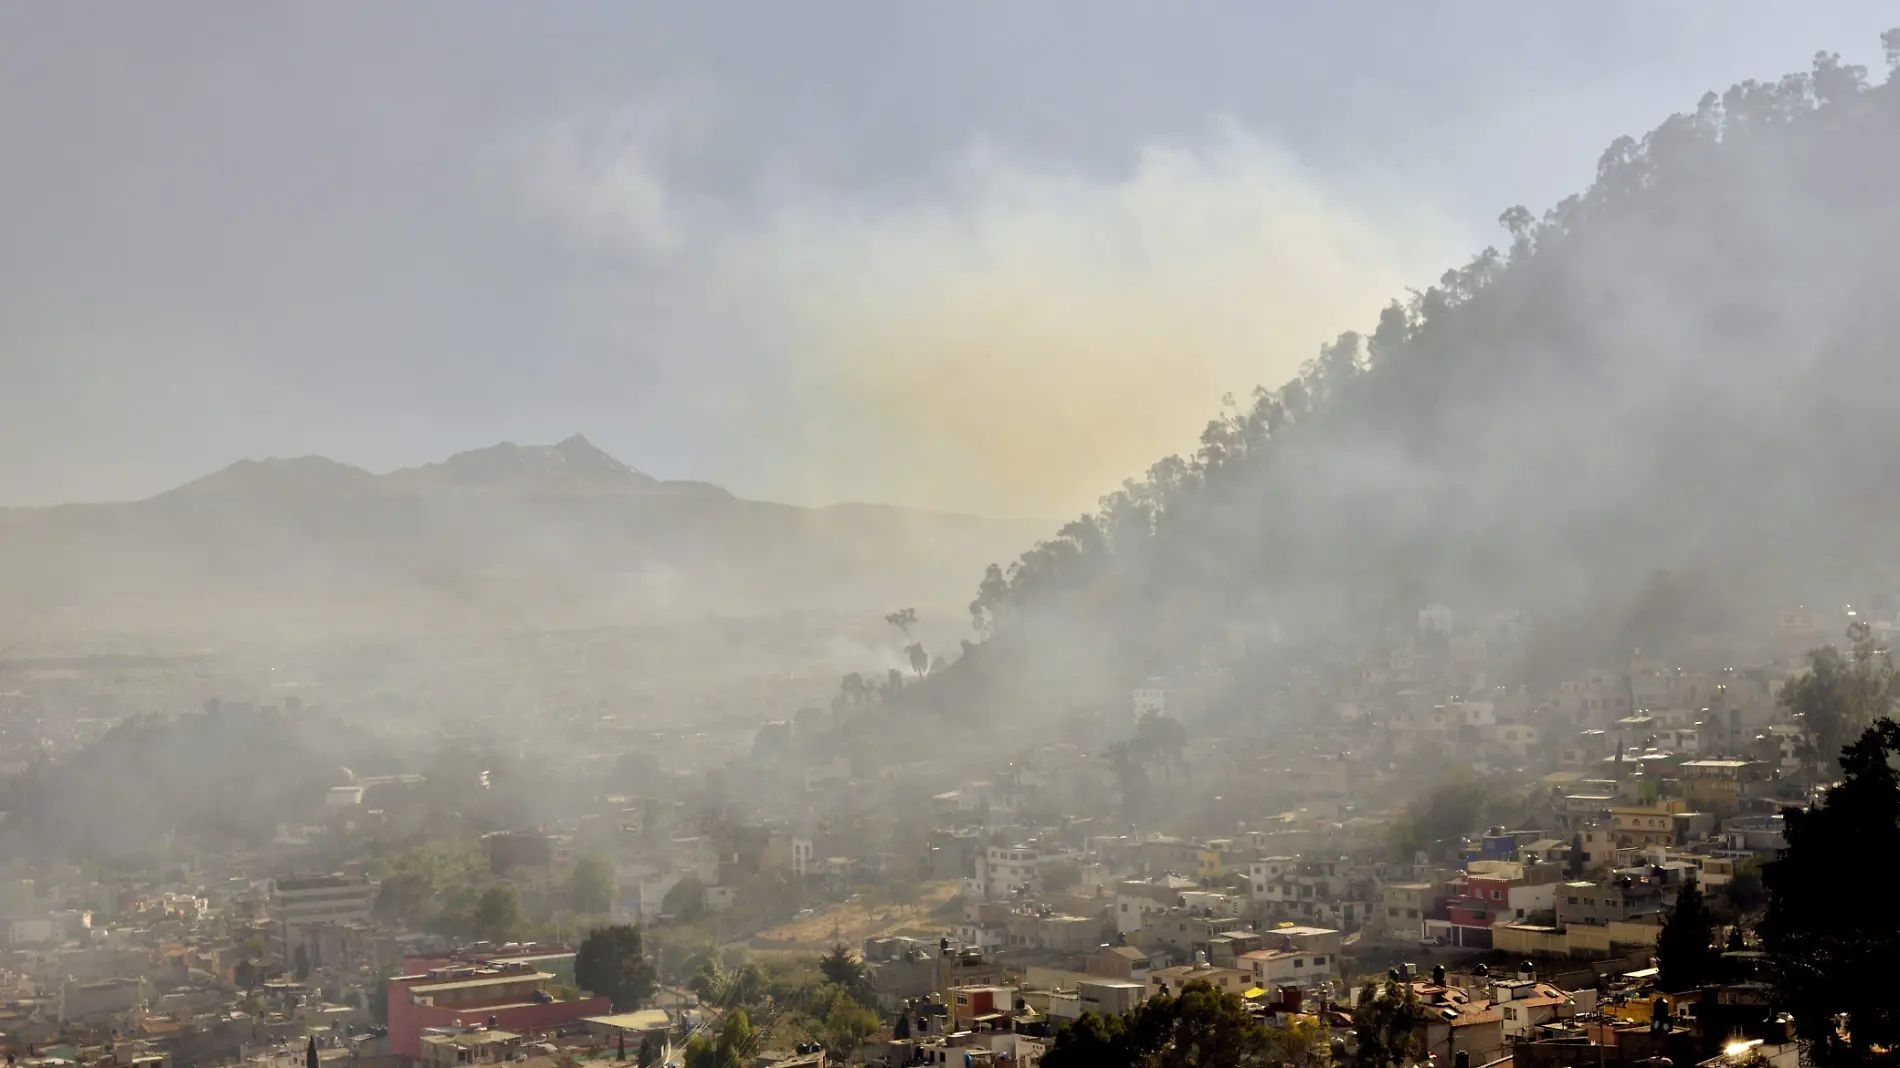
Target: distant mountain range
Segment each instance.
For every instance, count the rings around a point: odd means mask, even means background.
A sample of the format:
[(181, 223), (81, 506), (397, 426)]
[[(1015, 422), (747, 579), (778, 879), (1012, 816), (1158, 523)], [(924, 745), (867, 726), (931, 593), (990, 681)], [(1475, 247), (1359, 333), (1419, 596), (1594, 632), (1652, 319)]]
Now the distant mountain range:
[(1040, 520), (991, 518), (864, 504), (809, 508), (746, 500), (708, 483), (656, 480), (576, 436), (553, 446), (496, 445), (381, 475), (323, 458), (247, 460), (145, 501), (0, 510), (0, 626), (27, 633), (179, 631), (283, 636), (291, 633), (430, 632), (448, 628), (554, 628), (799, 611), (886, 611), (902, 605), (961, 606), (986, 562), (1008, 558), (1048, 527)]

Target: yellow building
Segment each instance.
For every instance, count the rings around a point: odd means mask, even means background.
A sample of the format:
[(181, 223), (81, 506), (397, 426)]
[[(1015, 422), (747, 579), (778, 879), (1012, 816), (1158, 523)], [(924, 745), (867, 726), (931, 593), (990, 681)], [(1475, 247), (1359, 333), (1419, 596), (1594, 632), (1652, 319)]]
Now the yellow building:
[(1764, 762), (1750, 760), (1699, 760), (1683, 763), (1678, 770), (1684, 793), (1689, 803), (1699, 810), (1723, 812), (1738, 809), (1749, 785), (1769, 778), (1769, 768)]
[(1675, 814), (1686, 811), (1686, 801), (1675, 798), (1664, 798), (1645, 805), (1614, 806), (1610, 809), (1618, 845), (1622, 847), (1644, 847), (1654, 845), (1669, 845), (1675, 843)]

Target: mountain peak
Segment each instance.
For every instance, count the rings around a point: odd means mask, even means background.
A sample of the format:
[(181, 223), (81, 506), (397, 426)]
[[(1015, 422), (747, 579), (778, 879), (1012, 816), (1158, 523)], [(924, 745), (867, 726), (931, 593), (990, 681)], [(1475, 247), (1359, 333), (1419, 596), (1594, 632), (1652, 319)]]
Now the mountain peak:
[(454, 454), (442, 462), (394, 473), (390, 478), (403, 482), (418, 481), (441, 482), (462, 486), (494, 486), (549, 483), (585, 484), (606, 488), (651, 488), (657, 481), (623, 463), (577, 434), (555, 445), (519, 445), (509, 442)]
[(552, 447), (552, 451), (564, 459), (568, 468), (577, 472), (592, 471), (625, 475), (640, 473), (599, 448), (582, 435), (575, 434)]
[(374, 482), (375, 476), (361, 469), (319, 456), (304, 456), (288, 458), (245, 459), (159, 495), (168, 498), (256, 492), (318, 492), (340, 489), (363, 489)]

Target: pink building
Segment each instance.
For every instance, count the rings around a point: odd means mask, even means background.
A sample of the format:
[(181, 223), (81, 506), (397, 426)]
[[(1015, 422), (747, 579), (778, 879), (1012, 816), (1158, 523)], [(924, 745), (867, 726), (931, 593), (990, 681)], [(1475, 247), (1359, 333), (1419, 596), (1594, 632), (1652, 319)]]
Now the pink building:
[(422, 1035), (431, 1028), (470, 1028), (483, 1026), (528, 1036), (573, 1024), (586, 1017), (610, 1013), (611, 1001), (603, 996), (560, 1002), (547, 991), (555, 976), (523, 963), (490, 963), (482, 964), (456, 964), (388, 979), (387, 1017), (391, 1052), (413, 1059), (420, 1056)]

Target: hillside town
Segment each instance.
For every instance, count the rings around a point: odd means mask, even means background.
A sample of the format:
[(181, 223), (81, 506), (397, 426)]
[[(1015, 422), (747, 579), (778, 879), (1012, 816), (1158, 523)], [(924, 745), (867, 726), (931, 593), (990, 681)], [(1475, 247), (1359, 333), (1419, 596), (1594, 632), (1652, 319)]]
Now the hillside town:
[[(1785, 693), (1808, 669), (1805, 651), (1841, 632), (1872, 640), (1900, 630), (1894, 619), (1790, 610), (1747, 641), (1701, 654), (1712, 665), (1744, 647), (1758, 656), (1741, 667), (1688, 667), (1641, 655), (1540, 689), (1500, 682), (1498, 665), (1519, 660), (1512, 619), (1465, 620), (1432, 605), (1386, 651), (1249, 679), (1210, 669), (1142, 682), (1119, 707), (1076, 717), (1072, 741), (989, 747), (989, 761), (830, 751), (846, 703), (762, 725), (746, 750), (698, 775), (661, 776), (652, 795), (601, 795), (565, 819), (483, 833), (471, 859), (487, 888), (460, 932), (405, 909), (416, 874), (377, 854), (388, 828), (426, 820), (437, 796), (423, 773), (363, 777), (338, 767), (301, 825), (283, 827), (266, 848), (182, 856), (142, 872), (15, 862), (0, 895), (6, 938), (0, 1042), (23, 1065), (257, 1065), (304, 1057), (359, 1066), (635, 1058), (674, 1064), (736, 1011), (707, 977), (761, 965), (788, 975), (826, 953), (849, 964), (848, 986), (869, 1017), (853, 1034), (760, 1048), (748, 1064), (1037, 1064), (1057, 1030), (1087, 1013), (1117, 1014), (1206, 983), (1280, 1028), (1299, 1023), (1317, 1051), (1350, 1050), (1367, 981), (1399, 983), (1426, 1008), (1417, 1036), (1438, 1064), (1632, 1064), (1658, 1056), (1724, 1064), (1736, 1046), (1790, 1065), (1794, 1040), (1754, 972), (1763, 869), (1786, 845), (1782, 821), (1830, 780)], [(1724, 981), (1698, 990), (1666, 988), (1657, 971), (1657, 945), (1686, 888), (1704, 896), (1720, 919)], [(592, 988), (575, 967), (591, 924), (643, 931), (655, 982), (632, 1003)], [(1236, 687), (1259, 704), (1233, 716)], [(35, 693), (19, 689), (8, 707), (30, 707)]]

